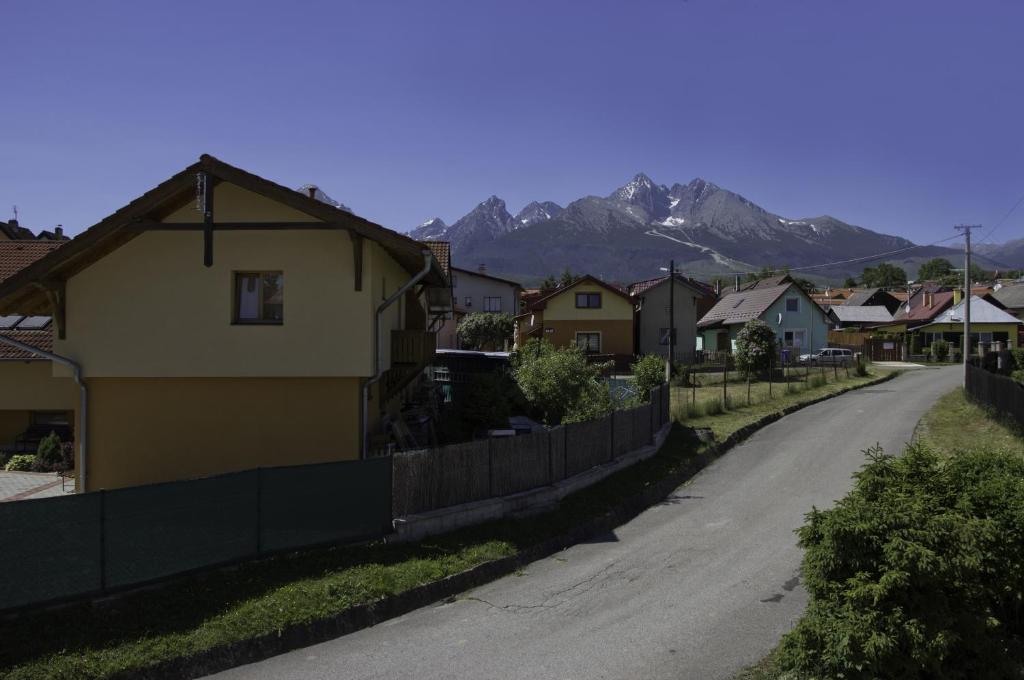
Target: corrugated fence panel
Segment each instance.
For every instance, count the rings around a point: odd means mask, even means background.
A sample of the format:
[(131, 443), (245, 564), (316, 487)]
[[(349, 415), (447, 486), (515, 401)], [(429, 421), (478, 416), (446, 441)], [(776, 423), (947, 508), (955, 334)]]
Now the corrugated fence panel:
[(392, 504), (394, 517), (400, 517), (435, 508), (437, 507), (437, 492), (439, 484), (434, 477), (444, 473), (435, 462), (436, 452), (429, 450), (414, 451), (398, 453), (393, 456)]
[(553, 481), (558, 481), (566, 478), (566, 444), (565, 427), (559, 426), (549, 430), (550, 443), (552, 454), (552, 463)]
[(1020, 427), (1024, 427), (1024, 387), (1011, 378), (992, 373), (984, 369), (969, 364), (967, 372), (967, 392), (972, 398), (985, 404), (1007, 417), (1014, 419)]
[(484, 499), (489, 497), (491, 483), (487, 440), (446, 446), (435, 450), (395, 454), (393, 458), (394, 466), (393, 500), (394, 516), (398, 517)]
[(633, 437), (631, 451), (646, 446), (651, 443), (652, 437), (651, 429), (652, 423), (652, 411), (656, 408), (656, 404), (648, 404), (632, 410), (633, 426)]
[(392, 462), (388, 456), (361, 460), (265, 469), (260, 470), (260, 503), (261, 549), (267, 551), (380, 536), (391, 527), (391, 484)]
[(601, 464), (609, 462), (611, 449), (610, 432), (610, 418), (606, 417), (596, 420), (565, 425), (566, 449), (566, 476), (572, 476)]
[(659, 428), (670, 421), (670, 400), (671, 393), (669, 384), (665, 384), (660, 387), (662, 393), (661, 400), (661, 406)]
[(239, 559), (256, 554), (256, 471), (248, 471), (204, 479), (158, 484), (99, 492), (104, 494), (106, 587), (114, 587), (145, 582), (172, 574)]
[(618, 457), (632, 450), (634, 437), (633, 434), (634, 422), (631, 411), (627, 410), (620, 410), (614, 412), (611, 416), (614, 420), (612, 449), (613, 448), (613, 456)]
[(492, 495), (501, 496), (547, 485), (551, 479), (551, 459), (549, 455), (549, 439), (547, 431), (525, 435), (491, 440), (492, 478)]
[(84, 494), (73, 496), (0, 503), (0, 609), (69, 597), (98, 590), (101, 585), (100, 494)]

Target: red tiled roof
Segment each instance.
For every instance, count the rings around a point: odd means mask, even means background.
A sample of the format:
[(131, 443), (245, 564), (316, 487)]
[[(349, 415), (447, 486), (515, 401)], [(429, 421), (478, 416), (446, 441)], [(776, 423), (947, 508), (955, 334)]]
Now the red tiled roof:
[(450, 242), (444, 241), (421, 241), (425, 246), (430, 249), (444, 272), (446, 276), (450, 276), (451, 262), (451, 253)]
[[(639, 295), (654, 287), (667, 279), (667, 274), (663, 276), (636, 282), (629, 284), (628, 291), (631, 296)], [(676, 281), (689, 285), (704, 293), (707, 296), (715, 297), (714, 290), (708, 285), (691, 278), (677, 274)]]
[(64, 245), (68, 241), (43, 241), (14, 240), (10, 241), (0, 241), (0, 282), (35, 262), (52, 251)]
[[(1, 335), (48, 352), (52, 352), (53, 340), (53, 331), (49, 328), (41, 330), (16, 330), (4, 331)], [(4, 343), (0, 343), (0, 360), (39, 360), (41, 357)]]
[[(929, 321), (943, 311), (952, 304), (954, 294), (952, 291), (931, 293), (933, 300), (930, 306), (924, 303), (924, 296), (919, 296), (915, 295), (911, 302), (911, 308), (909, 312), (905, 312), (896, 316), (895, 321), (905, 321), (909, 322), (922, 321)], [(900, 307), (905, 310), (905, 304)]]

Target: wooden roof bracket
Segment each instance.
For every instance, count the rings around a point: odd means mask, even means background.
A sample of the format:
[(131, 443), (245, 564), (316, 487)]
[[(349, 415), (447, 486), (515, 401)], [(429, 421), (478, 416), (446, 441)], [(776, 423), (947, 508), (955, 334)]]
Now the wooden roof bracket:
[(62, 279), (60, 280), (49, 280), (34, 283), (34, 286), (43, 291), (49, 304), (52, 318), (57, 330), (57, 335), (60, 340), (66, 339), (66, 281)]
[(213, 264), (214, 196), (213, 185), (209, 173), (201, 171), (199, 177), (202, 184), (203, 204), (203, 221), (204, 225), (203, 236), (204, 249), (203, 252), (204, 266), (210, 268)]
[(358, 292), (363, 291), (363, 265), (364, 237), (353, 230), (349, 229), (348, 234), (350, 238), (353, 250), (354, 276), (354, 290)]

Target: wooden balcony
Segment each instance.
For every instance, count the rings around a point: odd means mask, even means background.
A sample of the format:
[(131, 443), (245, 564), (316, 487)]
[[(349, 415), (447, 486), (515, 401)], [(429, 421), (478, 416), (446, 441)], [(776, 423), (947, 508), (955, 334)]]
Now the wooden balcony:
[(424, 366), (432, 360), (436, 352), (436, 333), (423, 330), (393, 330), (391, 334), (391, 366)]

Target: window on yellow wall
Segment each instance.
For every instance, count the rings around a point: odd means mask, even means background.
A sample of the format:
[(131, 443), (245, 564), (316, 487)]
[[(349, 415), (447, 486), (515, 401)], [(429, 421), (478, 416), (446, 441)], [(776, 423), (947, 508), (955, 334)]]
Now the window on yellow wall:
[(601, 352), (601, 334), (597, 332), (577, 332), (575, 335), (577, 346), (585, 352), (589, 354), (597, 354)]
[(234, 315), (233, 322), (237, 324), (283, 324), (284, 289), (283, 272), (236, 272), (234, 278)]
[(575, 304), (576, 308), (601, 308), (601, 293), (576, 293), (575, 300)]

